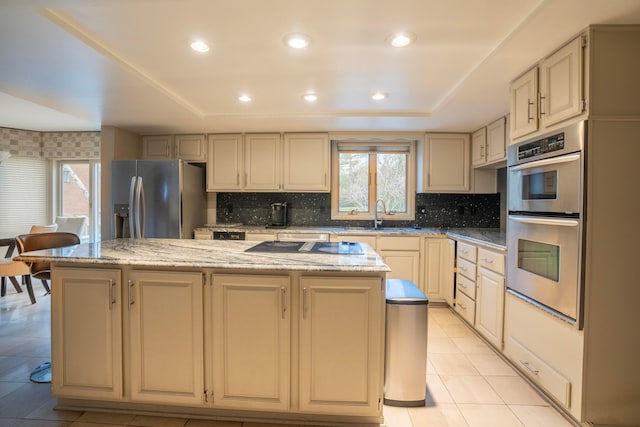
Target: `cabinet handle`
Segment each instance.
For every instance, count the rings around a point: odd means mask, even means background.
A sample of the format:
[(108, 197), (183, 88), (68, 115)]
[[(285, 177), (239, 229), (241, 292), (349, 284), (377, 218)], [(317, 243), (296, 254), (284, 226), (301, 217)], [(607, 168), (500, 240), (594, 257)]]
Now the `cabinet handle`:
[(495, 262), (491, 259), (483, 258), (480, 260), (489, 264), (493, 264), (491, 263)]
[(462, 249), (459, 251), (464, 254), (468, 254), (469, 253), (468, 250)]
[(460, 269), (461, 270), (465, 272), (469, 271), (468, 270), (466, 267), (461, 266), (459, 267)]
[(109, 308), (111, 311), (112, 305), (114, 305), (116, 303), (116, 299), (114, 291), (115, 285), (116, 284), (112, 281), (114, 280), (109, 280), (109, 297), (110, 301)]
[(135, 304), (134, 303), (134, 301), (132, 297), (132, 289), (134, 285), (130, 279), (128, 282), (128, 307), (130, 310), (131, 305)]
[(466, 289), (467, 289), (467, 285), (461, 282), (459, 284), (461, 288)]
[(169, 157), (170, 155), (170, 146), (167, 142), (166, 147), (166, 157)]
[(539, 371), (540, 370), (536, 369), (529, 364), (531, 363), (521, 360), (520, 359), (520, 363), (524, 365), (525, 367), (526, 368), (535, 375), (538, 375)]
[(306, 319), (307, 307), (307, 287), (303, 288), (303, 320)]
[(543, 111), (544, 99), (545, 101), (546, 97), (542, 96), (540, 92), (538, 92), (538, 119), (540, 120), (542, 115), (545, 115), (545, 112)]
[(457, 303), (458, 306), (462, 309), (466, 311), (467, 307), (463, 304), (461, 303)]
[(177, 159), (178, 159), (178, 154), (179, 150), (178, 149), (178, 144), (176, 143), (174, 147), (174, 158)]
[(528, 98), (527, 123), (530, 123), (534, 118), (532, 114), (532, 109), (533, 103), (530, 98), (529, 100)]
[(285, 287), (281, 287), (281, 299), (282, 315), (282, 319), (285, 319), (286, 307), (286, 291)]

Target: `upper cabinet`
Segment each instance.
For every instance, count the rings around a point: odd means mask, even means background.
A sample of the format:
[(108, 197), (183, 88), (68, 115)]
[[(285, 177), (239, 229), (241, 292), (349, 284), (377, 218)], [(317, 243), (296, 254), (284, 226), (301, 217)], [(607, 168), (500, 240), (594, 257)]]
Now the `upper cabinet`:
[(487, 129), (488, 128), (484, 127), (473, 133), (471, 138), (472, 150), (472, 166), (475, 167), (486, 164), (486, 156), (487, 134)]
[(487, 166), (496, 167), (502, 167), (506, 161), (506, 119), (502, 117), (472, 134), (472, 165), (474, 168)]
[(284, 163), (283, 190), (288, 191), (307, 191), (330, 192), (330, 144), (328, 134), (324, 133), (297, 133), (284, 135), (283, 159)]
[(510, 137), (515, 139), (535, 132), (581, 114), (586, 110), (586, 100), (584, 92), (584, 53), (586, 45), (586, 36), (579, 36), (545, 59), (510, 84), (510, 102), (511, 118)]
[(426, 134), (422, 156), (422, 188), (424, 192), (435, 191), (439, 192), (458, 191), (470, 191), (470, 142), (468, 134)]
[(192, 162), (205, 162), (207, 153), (205, 136), (201, 134), (192, 134), (190, 135), (164, 135), (142, 136), (142, 159), (154, 160), (179, 159)]
[(284, 134), (283, 138), (277, 133), (269, 134), (245, 134), (209, 135), (208, 140), (207, 173), (207, 191), (228, 191), (277, 192), (281, 191), (304, 192), (328, 192), (330, 188), (330, 147), (328, 133)]

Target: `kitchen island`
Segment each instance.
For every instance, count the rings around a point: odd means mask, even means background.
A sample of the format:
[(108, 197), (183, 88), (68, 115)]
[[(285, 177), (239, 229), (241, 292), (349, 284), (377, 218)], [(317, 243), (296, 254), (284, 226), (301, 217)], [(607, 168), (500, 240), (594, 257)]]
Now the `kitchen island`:
[(388, 267), (366, 243), (363, 255), (250, 253), (245, 251), (257, 242), (154, 239), (122, 239), (21, 254), (20, 261), (50, 261), (52, 265), (52, 392), (58, 399), (58, 408), (120, 411), (233, 420), (300, 423), (341, 424), (382, 423), (384, 339), (384, 281)]

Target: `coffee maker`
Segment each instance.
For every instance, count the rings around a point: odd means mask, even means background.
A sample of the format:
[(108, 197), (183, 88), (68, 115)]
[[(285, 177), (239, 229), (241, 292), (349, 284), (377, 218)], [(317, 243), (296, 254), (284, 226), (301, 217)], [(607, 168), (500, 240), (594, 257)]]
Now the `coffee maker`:
[(287, 207), (287, 203), (286, 202), (282, 203), (275, 203), (271, 204), (271, 222), (270, 226), (275, 227), (284, 227), (288, 225)]

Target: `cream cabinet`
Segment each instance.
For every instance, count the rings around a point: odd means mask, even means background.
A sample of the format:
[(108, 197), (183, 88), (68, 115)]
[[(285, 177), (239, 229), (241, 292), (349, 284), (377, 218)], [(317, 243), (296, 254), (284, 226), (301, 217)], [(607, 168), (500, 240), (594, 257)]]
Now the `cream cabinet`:
[(245, 240), (252, 241), (273, 241), (277, 239), (277, 234), (275, 233), (246, 233), (245, 236)]
[(477, 268), (476, 264), (477, 256), (477, 246), (457, 240), (456, 257), (456, 289), (454, 310), (464, 318), (470, 325), (474, 326), (475, 322), (476, 308), (476, 276)]
[(384, 311), (383, 282), (380, 278), (344, 277), (321, 277), (303, 276), (300, 280), (299, 343), (299, 410), (305, 412), (378, 416), (382, 409), (382, 390)]
[(472, 156), (471, 163), (473, 167), (475, 167), (486, 164), (487, 133), (487, 128), (483, 127), (472, 134), (471, 138), (472, 152)]
[(511, 116), (510, 138), (515, 139), (525, 136), (586, 112), (586, 98), (584, 92), (584, 53), (586, 45), (586, 36), (581, 35), (568, 43), (511, 83), (510, 88), (510, 106)]
[(392, 271), (387, 274), (387, 278), (405, 279), (410, 280), (420, 288), (424, 290), (424, 286), (421, 286), (420, 274), (421, 248), (420, 237), (414, 236), (378, 236), (377, 241), (377, 251)]
[(142, 137), (142, 158), (151, 160), (160, 159), (179, 159), (192, 162), (202, 162), (206, 161), (207, 150), (206, 149), (206, 140), (204, 134), (192, 134), (188, 135), (155, 135)]
[(476, 280), (477, 291), (476, 292), (476, 298), (475, 328), (480, 333), (493, 345), (500, 350), (502, 349), (503, 341), (505, 278), (505, 257), (503, 253), (499, 253), (482, 248), (478, 248), (478, 264)]
[(130, 382), (130, 397), (132, 401), (162, 403), (176, 405), (199, 405), (203, 403), (204, 378), (203, 321), (203, 272), (181, 272), (132, 270), (129, 275), (127, 292), (129, 320)]
[(213, 379), (213, 403), (214, 407), (236, 408), (258, 410), (285, 410), (289, 408), (290, 375), (291, 309), (291, 288), (289, 276), (250, 275), (233, 274), (213, 274), (212, 326), (213, 324)]
[(207, 181), (206, 186), (207, 191), (238, 191), (242, 189), (241, 179), (241, 175), (244, 176), (243, 143), (243, 136), (240, 134), (216, 134), (208, 136), (208, 148), (206, 172), (206, 177)]
[(281, 176), (281, 141), (280, 134), (246, 134), (244, 137), (244, 189), (252, 191), (277, 191), (282, 189)]
[(422, 166), (422, 191), (427, 192), (470, 191), (470, 142), (468, 134), (426, 134), (423, 151), (419, 155)]
[(377, 236), (374, 234), (335, 234), (330, 236), (330, 240), (335, 242), (346, 241), (363, 243), (367, 243), (372, 249), (376, 250), (377, 246)]
[(472, 164), (473, 168), (490, 166), (495, 167), (503, 165), (507, 158), (506, 147), (506, 119), (502, 117), (483, 128), (477, 131), (472, 134)]
[(330, 144), (328, 134), (324, 133), (305, 133), (295, 134), (285, 133), (283, 141), (283, 180), (282, 187), (285, 191), (320, 192), (330, 192)]
[(55, 268), (52, 273), (51, 312), (51, 350), (52, 372), (52, 394), (57, 397), (89, 399), (120, 400), (123, 396), (122, 321), (121, 270), (116, 269), (67, 268)]
[(453, 241), (447, 238), (427, 237), (423, 239), (423, 248), (421, 257), (422, 273), (422, 281), (420, 279), (421, 289), (428, 297), (431, 302), (444, 301), (453, 306), (454, 280), (454, 275), (453, 271), (454, 261), (455, 245)]

